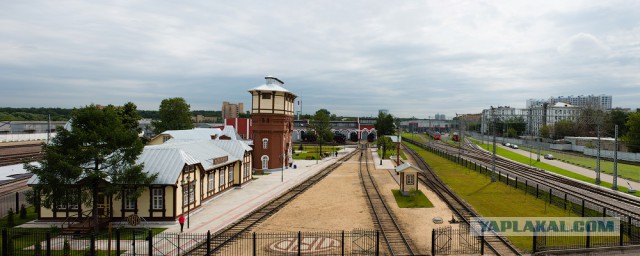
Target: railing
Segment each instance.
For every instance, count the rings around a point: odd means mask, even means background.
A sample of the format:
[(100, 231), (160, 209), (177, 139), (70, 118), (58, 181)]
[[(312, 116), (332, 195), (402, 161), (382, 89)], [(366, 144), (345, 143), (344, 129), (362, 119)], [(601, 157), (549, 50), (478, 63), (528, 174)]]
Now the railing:
[[(211, 237), (211, 233), (160, 233), (154, 235), (152, 231), (147, 229), (117, 229), (111, 234), (105, 233), (97, 235), (91, 234), (81, 236), (65, 235), (58, 232), (46, 231), (31, 231), (24, 229), (3, 229), (1, 233), (1, 241), (2, 255), (81, 255), (185, 255), (189, 248)], [(316, 232), (246, 233), (241, 235), (239, 239), (225, 247), (215, 255), (301, 255), (379, 255), (379, 235), (377, 231), (371, 230), (352, 230), (354, 231)], [(198, 255), (213, 255), (207, 248)]]

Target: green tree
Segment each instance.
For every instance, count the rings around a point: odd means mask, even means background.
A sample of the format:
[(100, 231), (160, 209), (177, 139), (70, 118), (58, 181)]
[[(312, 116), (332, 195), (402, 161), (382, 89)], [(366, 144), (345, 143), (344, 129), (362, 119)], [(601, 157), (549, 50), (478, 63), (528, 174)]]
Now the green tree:
[(333, 141), (333, 132), (331, 131), (330, 118), (330, 112), (325, 109), (321, 109), (316, 112), (310, 126), (317, 136), (317, 141), (320, 146), (320, 155), (322, 152), (322, 144)]
[(386, 136), (381, 136), (383, 137), (379, 137), (377, 141), (377, 145), (379, 150), (378, 152), (382, 151), (382, 156), (381, 154), (382, 159), (385, 159), (386, 157), (386, 152), (394, 147), (394, 144), (390, 138)]
[(191, 120), (190, 105), (186, 103), (185, 99), (177, 97), (179, 98), (173, 98), (165, 99), (161, 102), (159, 110), (159, 120), (152, 121), (152, 124), (155, 128), (154, 133), (159, 134), (167, 130), (182, 130), (189, 129), (193, 128), (193, 124)]
[(507, 131), (507, 136), (511, 138), (513, 138), (517, 137), (517, 133), (518, 134), (515, 128), (513, 127), (509, 127)]
[(550, 127), (546, 125), (544, 125), (540, 128), (539, 133), (541, 138), (550, 138)]
[(136, 130), (116, 112), (114, 107), (99, 108), (93, 105), (74, 110), (71, 119), (71, 130), (59, 129), (56, 136), (52, 139), (50, 144), (43, 144), (44, 157), (37, 165), (25, 164), (25, 168), (38, 177), (38, 183), (35, 187), (37, 197), (31, 198), (33, 204), (50, 208), (62, 205), (74, 205), (83, 204), (91, 207), (94, 226), (98, 232), (98, 197), (99, 193), (119, 199), (123, 198), (123, 190), (128, 190), (126, 196), (132, 199), (139, 197), (145, 187), (155, 180), (157, 175), (150, 176), (142, 170), (144, 166), (134, 163), (144, 148)]
[(385, 135), (390, 135), (394, 133), (394, 119), (392, 115), (390, 114), (386, 114), (382, 112), (380, 112), (378, 116), (374, 125), (377, 132), (377, 137), (381, 137)]
[(609, 112), (605, 115), (604, 134), (609, 135), (613, 137), (615, 133), (615, 125), (618, 125), (618, 133), (620, 137), (624, 136), (626, 133), (628, 128), (625, 123), (627, 119), (628, 114), (623, 111), (618, 109), (614, 109)]
[(561, 120), (557, 122), (556, 122), (554, 126), (554, 134), (553, 138), (556, 139), (561, 139), (567, 136), (571, 136), (576, 134), (576, 128), (575, 130), (576, 125), (573, 121), (567, 120)]
[(629, 149), (632, 152), (636, 153), (640, 152), (640, 112), (635, 112), (628, 115), (626, 123), (625, 123), (627, 131), (625, 135), (622, 138), (622, 140)]

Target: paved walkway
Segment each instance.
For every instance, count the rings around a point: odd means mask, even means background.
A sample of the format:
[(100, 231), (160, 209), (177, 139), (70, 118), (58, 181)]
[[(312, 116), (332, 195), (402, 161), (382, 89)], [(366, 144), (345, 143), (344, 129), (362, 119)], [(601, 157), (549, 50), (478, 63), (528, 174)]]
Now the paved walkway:
[[(581, 175), (595, 179), (596, 175), (595, 169), (593, 170), (566, 163), (558, 160), (551, 160), (545, 159), (541, 154), (540, 158), (540, 162), (555, 166)], [(514, 149), (500, 145), (501, 144), (495, 144), (504, 149), (529, 157), (530, 155), (534, 163), (539, 156), (535, 153), (519, 149)], [(618, 178), (618, 187), (623, 187), (628, 188), (630, 183), (632, 188), (637, 190), (640, 189), (640, 183), (632, 181), (625, 179)], [(613, 183), (613, 175), (607, 174), (601, 172), (600, 177), (602, 182), (606, 182)]]
[(377, 148), (372, 148), (373, 162), (376, 169), (377, 170), (387, 170), (390, 174), (396, 181), (399, 185), (399, 177), (395, 171), (395, 162), (391, 160), (382, 160), (382, 162), (380, 162), (380, 157), (377, 152)]
[[(277, 171), (267, 175), (255, 176), (257, 179), (245, 185), (241, 188), (232, 190), (218, 197), (206, 202), (198, 209), (189, 216), (189, 229), (185, 221), (184, 232), (205, 233), (208, 231), (215, 232), (246, 215), (261, 205), (310, 177), (337, 160), (337, 159), (354, 150), (352, 147), (345, 150), (340, 151), (338, 157), (329, 157), (319, 161), (313, 160), (294, 160), (294, 164), (298, 167), (295, 169), (290, 168), (284, 170), (284, 172)], [(180, 228), (179, 224), (175, 224), (168, 227), (165, 232), (179, 232)]]

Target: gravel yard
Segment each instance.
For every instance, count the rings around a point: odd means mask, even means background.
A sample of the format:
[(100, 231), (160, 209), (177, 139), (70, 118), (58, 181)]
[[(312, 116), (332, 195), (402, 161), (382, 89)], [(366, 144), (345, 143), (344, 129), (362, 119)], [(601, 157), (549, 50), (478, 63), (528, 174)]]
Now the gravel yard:
[[(372, 218), (359, 178), (359, 164), (356, 156), (346, 162), (317, 184), (291, 202), (284, 208), (254, 229), (255, 232), (302, 231), (332, 231), (360, 229), (375, 229)], [(421, 183), (419, 189), (434, 203), (434, 208), (399, 209), (390, 190), (400, 188), (388, 170), (374, 169), (373, 161), (371, 160), (370, 166), (379, 187), (384, 194), (385, 199), (400, 221), (403, 229), (410, 237), (420, 254), (430, 254), (431, 240), (431, 230), (435, 227), (442, 227), (448, 224), (447, 220), (451, 219), (452, 213), (445, 204), (431, 191), (426, 189)], [(432, 219), (439, 216), (446, 221), (442, 224), (433, 224)]]

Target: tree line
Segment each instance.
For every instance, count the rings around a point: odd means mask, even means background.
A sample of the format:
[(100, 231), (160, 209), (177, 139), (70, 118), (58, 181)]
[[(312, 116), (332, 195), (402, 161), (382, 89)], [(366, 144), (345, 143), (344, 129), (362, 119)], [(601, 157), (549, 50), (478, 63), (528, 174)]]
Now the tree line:
[[(51, 118), (51, 121), (66, 121), (70, 119), (71, 113), (74, 109), (58, 108), (20, 108), (2, 107), (0, 110), (0, 121), (47, 121), (50, 114)], [(158, 119), (160, 116), (160, 110), (137, 110), (139, 117), (146, 119)], [(189, 112), (191, 116), (201, 115), (221, 118), (221, 111), (207, 110), (194, 110)], [(247, 115), (243, 113), (243, 115)]]

